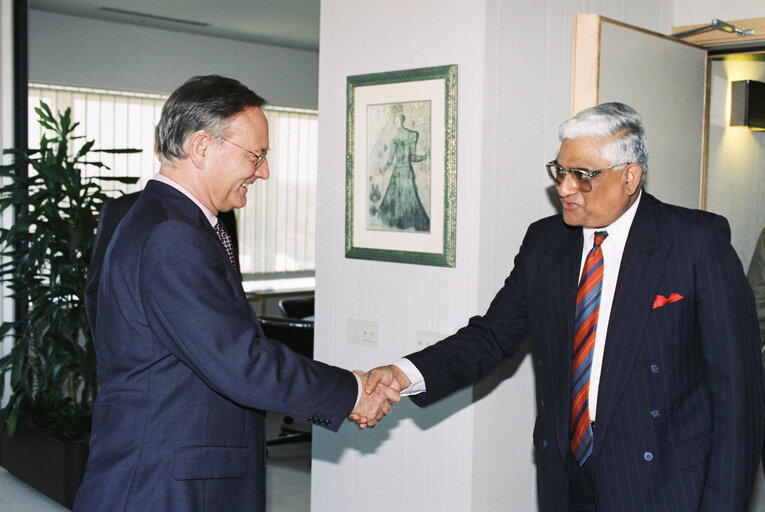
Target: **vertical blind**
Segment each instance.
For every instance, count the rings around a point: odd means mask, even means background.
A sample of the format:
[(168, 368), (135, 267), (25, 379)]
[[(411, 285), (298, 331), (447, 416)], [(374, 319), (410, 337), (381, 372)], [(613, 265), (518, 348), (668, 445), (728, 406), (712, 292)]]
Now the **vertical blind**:
[[(259, 181), (249, 189), (247, 206), (236, 212), (241, 266), (245, 279), (253, 279), (274, 274), (312, 272), (315, 267), (316, 198), (318, 144), (318, 116), (316, 111), (266, 106), (264, 110), (269, 122), (270, 153), (268, 157), (271, 179)], [(45, 101), (54, 113), (70, 107), (72, 120), (80, 123), (75, 133), (84, 137), (74, 142), (74, 151), (87, 140), (95, 140), (94, 148), (140, 148), (142, 153), (125, 155), (94, 154), (94, 158), (106, 164), (111, 170), (89, 167), (86, 175), (124, 176), (139, 177), (139, 184), (127, 185), (106, 181), (101, 184), (113, 196), (140, 190), (158, 170), (158, 163), (154, 155), (154, 130), (167, 97), (162, 95), (39, 84), (29, 84), (29, 145), (36, 148), (42, 133), (34, 108), (38, 107), (40, 100)]]

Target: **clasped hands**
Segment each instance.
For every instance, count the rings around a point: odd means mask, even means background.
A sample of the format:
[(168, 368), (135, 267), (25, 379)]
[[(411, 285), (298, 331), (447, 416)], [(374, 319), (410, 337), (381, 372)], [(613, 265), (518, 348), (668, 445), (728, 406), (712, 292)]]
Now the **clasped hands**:
[(402, 371), (395, 365), (388, 365), (375, 368), (365, 373), (358, 370), (353, 371), (361, 380), (363, 390), (358, 403), (349, 416), (351, 420), (356, 422), (360, 428), (373, 427), (386, 415), (390, 414), (392, 405), (400, 400), (400, 392), (411, 385), (410, 381)]

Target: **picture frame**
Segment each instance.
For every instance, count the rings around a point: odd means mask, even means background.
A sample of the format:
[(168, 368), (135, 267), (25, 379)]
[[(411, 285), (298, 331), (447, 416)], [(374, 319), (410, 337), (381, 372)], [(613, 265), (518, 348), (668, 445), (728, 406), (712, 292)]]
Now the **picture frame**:
[(451, 65), (347, 76), (346, 191), (346, 222), (345, 255), (350, 258), (450, 267), (456, 265), (457, 64)]

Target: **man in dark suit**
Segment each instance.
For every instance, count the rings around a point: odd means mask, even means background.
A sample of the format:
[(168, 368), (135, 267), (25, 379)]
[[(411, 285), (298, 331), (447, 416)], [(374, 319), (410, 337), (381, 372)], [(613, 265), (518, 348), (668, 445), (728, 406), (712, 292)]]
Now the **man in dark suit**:
[(160, 169), (119, 224), (106, 252), (99, 288), (95, 339), (101, 388), (94, 407), (90, 451), (85, 476), (74, 505), (75, 511), (169, 511), (224, 510), (228, 512), (265, 511), (265, 465), (264, 410), (272, 410), (336, 431), (352, 409), (374, 423), (390, 410), (389, 401), (396, 401), (397, 392), (370, 396), (359, 391), (366, 377), (297, 355), (282, 344), (266, 340), (243, 290), (229, 238), (215, 214), (246, 205), (247, 188), (258, 179), (268, 179), (268, 125), (261, 107), (265, 101), (236, 80), (216, 76), (194, 77), (174, 92), (164, 106), (155, 136)]
[[(133, 192), (105, 202), (100, 211), (97, 231), (86, 280), (85, 308), (91, 333), (95, 333), (98, 289), (105, 254), (109, 243), (119, 223), (139, 197), (140, 192)], [(226, 227), (231, 237), (237, 268), (239, 268), (237, 227), (234, 211), (218, 212), (217, 217)]]
[(467, 326), (442, 341), (391, 365), (373, 370), (365, 390), (372, 391), (376, 382), (389, 383), (425, 406), (487, 376), (503, 360), (514, 355), (527, 335), (533, 338), (538, 415), (533, 436), (537, 456), (539, 509), (546, 512), (575, 511), (747, 511), (763, 436), (764, 385), (759, 356), (759, 334), (752, 292), (730, 241), (729, 225), (720, 215), (663, 204), (641, 189), (647, 170), (644, 129), (637, 113), (625, 104), (609, 103), (586, 110), (561, 125), (559, 157), (547, 165), (564, 212), (530, 225), (509, 277), (483, 316), (471, 318)]

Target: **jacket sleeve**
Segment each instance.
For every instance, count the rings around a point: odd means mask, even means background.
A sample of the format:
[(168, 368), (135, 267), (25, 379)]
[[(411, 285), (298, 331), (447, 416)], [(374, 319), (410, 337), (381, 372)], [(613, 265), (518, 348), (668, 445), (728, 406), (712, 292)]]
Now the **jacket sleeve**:
[(242, 406), (280, 412), (336, 431), (354, 407), (358, 390), (357, 381), (351, 372), (300, 356), (282, 344), (266, 339), (245, 296), (239, 281), (213, 233), (178, 221), (167, 221), (154, 228), (147, 238), (142, 249), (139, 276), (140, 299), (150, 328), (167, 351), (190, 367), (210, 388)]
[(741, 264), (729, 241), (730, 233), (727, 221), (717, 216), (714, 228), (708, 230), (696, 263), (696, 300), (701, 340), (712, 399), (713, 414), (712, 448), (702, 499), (702, 510), (747, 510), (762, 447), (765, 387), (759, 352), (760, 346), (759, 333), (752, 291), (746, 280)]
[(514, 268), (495, 297), (484, 315), (471, 317), (468, 324), (449, 337), (416, 353), (406, 356), (422, 374), (426, 385), (426, 392), (411, 398), (417, 405), (422, 406), (438, 401), (453, 393), (486, 377), (507, 358), (514, 356), (529, 334), (529, 327), (527, 297), (527, 260), (535, 258), (525, 249), (529, 244), (528, 233), (514, 262)]

